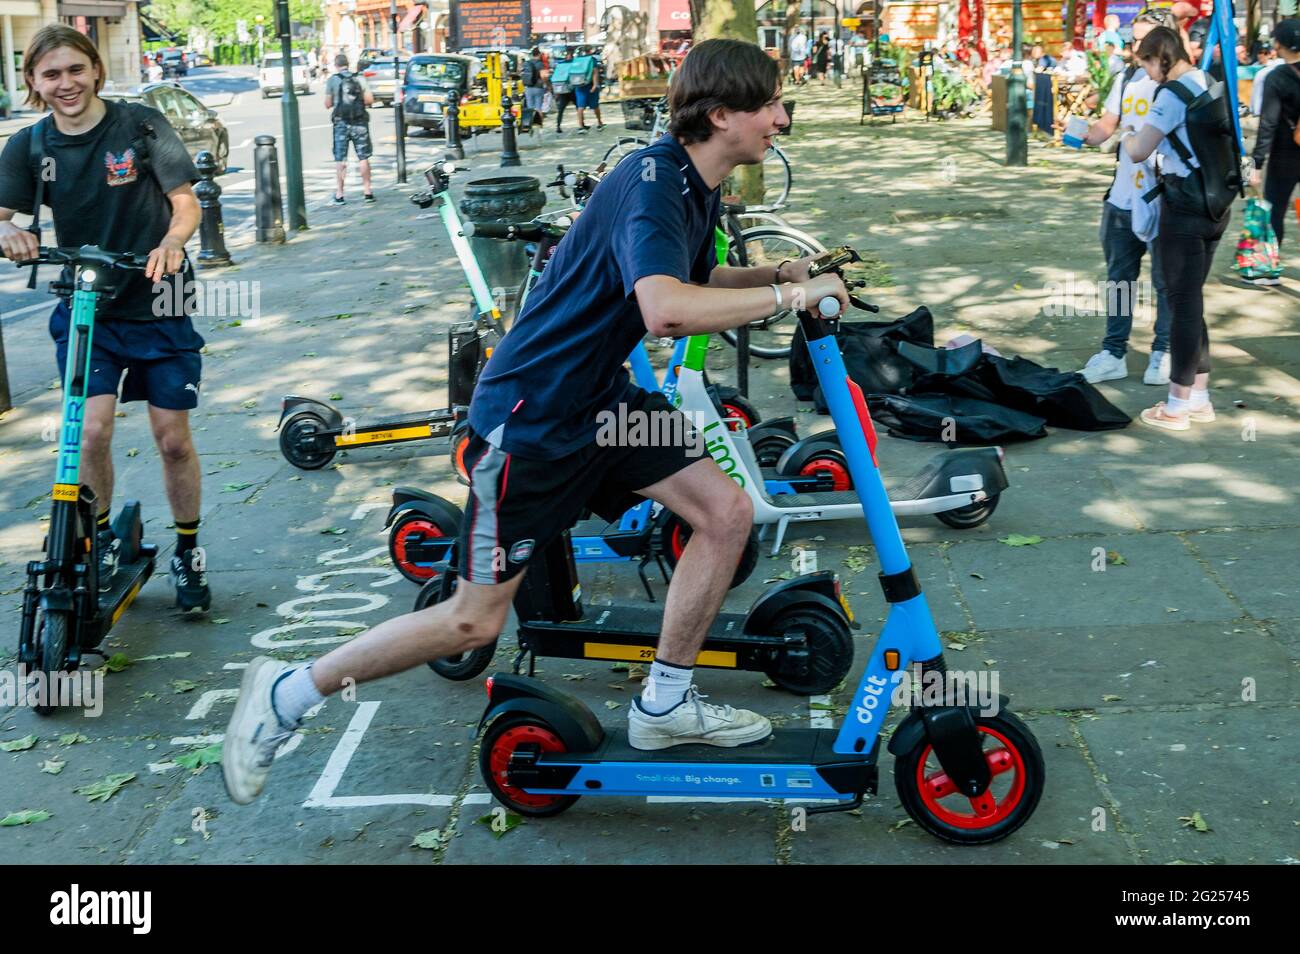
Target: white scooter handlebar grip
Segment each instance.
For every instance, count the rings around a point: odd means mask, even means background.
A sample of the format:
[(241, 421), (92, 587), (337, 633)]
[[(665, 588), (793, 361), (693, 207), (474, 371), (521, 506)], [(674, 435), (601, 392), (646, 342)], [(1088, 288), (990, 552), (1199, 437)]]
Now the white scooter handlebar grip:
[(819, 301), (818, 306), (818, 311), (823, 318), (833, 318), (839, 315), (841, 311), (839, 300), (832, 296), (826, 296)]

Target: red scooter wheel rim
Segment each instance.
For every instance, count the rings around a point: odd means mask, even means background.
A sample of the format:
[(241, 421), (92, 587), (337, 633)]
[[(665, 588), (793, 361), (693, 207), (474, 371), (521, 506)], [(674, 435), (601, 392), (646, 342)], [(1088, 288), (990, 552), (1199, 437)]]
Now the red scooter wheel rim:
[[(1000, 744), (983, 752), (993, 777), (984, 795), (971, 799), (961, 795), (940, 767), (927, 774), (926, 767), (933, 750), (928, 744), (920, 757), (916, 770), (916, 782), (922, 803), (936, 820), (953, 827), (969, 831), (990, 828), (1003, 822), (1014, 812), (1024, 795), (1026, 770), (1022, 754), (1005, 736), (986, 725), (977, 725), (978, 731)], [(1014, 773), (1009, 789), (999, 797), (992, 793), (999, 778), (1009, 772)]]
[(818, 471), (829, 471), (833, 481), (833, 491), (846, 491), (852, 488), (851, 476), (843, 463), (833, 458), (815, 458), (804, 465), (800, 471), (800, 476), (814, 477)]
[(418, 536), (423, 536), (441, 538), (446, 536), (439, 527), (430, 521), (422, 519), (415, 519), (403, 524), (395, 537), (393, 547), (396, 561), (410, 576), (422, 580), (432, 579), (436, 574), (431, 566), (418, 565), (410, 561), (407, 549), (409, 539)]
[(469, 442), (468, 437), (463, 437), (458, 442), (455, 449), (455, 468), (459, 477), (464, 481), (468, 482), (469, 477), (465, 461), (465, 455)]
[(733, 418), (739, 419), (746, 429), (752, 427), (752, 422), (749, 417), (743, 410), (736, 406), (728, 403), (723, 403), (723, 409), (727, 422), (728, 429), (735, 431), (738, 427), (737, 422), (729, 419)]
[(507, 777), (507, 770), (511, 754), (522, 744), (537, 744), (543, 752), (565, 752), (564, 743), (549, 729), (533, 724), (526, 724), (509, 728), (496, 739), (490, 754), (490, 771), (499, 789), (514, 803), (523, 807), (538, 809), (551, 806), (566, 796), (530, 794), (519, 788), (510, 784)]
[(684, 529), (682, 524), (679, 522), (674, 524), (670, 538), (670, 548), (674, 563), (680, 560), (689, 538), (689, 532)]

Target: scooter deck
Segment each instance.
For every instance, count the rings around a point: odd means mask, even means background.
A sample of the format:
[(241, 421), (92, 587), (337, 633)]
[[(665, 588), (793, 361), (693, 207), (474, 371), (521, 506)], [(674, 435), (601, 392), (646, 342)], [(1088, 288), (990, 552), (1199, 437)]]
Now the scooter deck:
[(830, 798), (847, 800), (863, 793), (874, 793), (877, 789), (879, 740), (868, 753), (857, 755), (833, 752), (837, 729), (781, 729), (758, 744), (738, 747), (680, 745), (656, 751), (632, 748), (625, 729), (608, 729), (601, 745), (590, 753), (540, 753), (533, 765), (511, 766), (511, 781), (532, 792), (560, 792), (612, 795), (688, 795), (766, 798)]
[[(617, 606), (586, 606), (584, 619), (576, 622), (520, 621), (520, 644), (539, 656), (652, 662), (662, 627), (663, 607)], [(720, 613), (709, 630), (704, 647), (697, 658), (697, 665), (720, 668), (764, 670), (774, 663), (776, 651), (799, 651), (804, 642), (803, 638), (744, 633), (746, 614)]]
[(353, 430), (333, 432), (333, 440), (336, 447), (350, 447), (383, 444), (443, 437), (450, 435), (456, 418), (451, 410), (444, 409), (424, 413), (418, 416), (360, 425)]
[(100, 610), (100, 631), (93, 634), (93, 640), (89, 648), (95, 647), (112, 628), (131, 604), (152, 575), (155, 568), (157, 549), (156, 545), (146, 544), (141, 547), (140, 553), (134, 561), (119, 566), (108, 591), (100, 594), (98, 603)]

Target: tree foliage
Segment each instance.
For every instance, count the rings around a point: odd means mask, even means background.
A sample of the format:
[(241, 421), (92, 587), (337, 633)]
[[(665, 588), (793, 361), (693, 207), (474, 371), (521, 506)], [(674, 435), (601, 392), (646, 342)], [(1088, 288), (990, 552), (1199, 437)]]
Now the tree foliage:
[[(151, 17), (170, 30), (180, 34), (186, 34), (197, 28), (217, 42), (234, 42), (236, 38), (236, 23), (243, 19), (251, 32), (255, 32), (256, 16), (260, 13), (264, 18), (263, 23), (269, 35), (274, 30), (274, 0), (152, 0), (147, 11)], [(291, 20), (301, 23), (309, 23), (324, 16), (324, 0), (289, 0)]]

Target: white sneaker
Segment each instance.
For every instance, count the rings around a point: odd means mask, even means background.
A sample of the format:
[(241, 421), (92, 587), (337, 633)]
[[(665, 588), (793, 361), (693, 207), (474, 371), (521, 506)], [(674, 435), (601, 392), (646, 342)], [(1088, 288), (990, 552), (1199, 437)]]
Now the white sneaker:
[(1170, 381), (1171, 362), (1169, 353), (1162, 351), (1153, 351), (1150, 356), (1148, 365), (1143, 377), (1144, 385), (1168, 385)]
[(684, 701), (662, 715), (651, 715), (641, 708), (639, 698), (630, 707), (628, 737), (633, 748), (644, 750), (661, 749), (683, 744), (705, 744), (719, 746), (739, 746), (761, 741), (771, 734), (771, 725), (768, 719), (752, 711), (705, 703), (698, 687), (691, 686)]
[(297, 726), (288, 729), (281, 723), (272, 706), (272, 688), (279, 677), (292, 669), (291, 665), (265, 657), (258, 657), (248, 665), (242, 678), (238, 700), (225, 734), (222, 753), (222, 767), (226, 790), (233, 801), (240, 805), (251, 803), (261, 792), (276, 752), (292, 735)]
[(1126, 378), (1128, 374), (1127, 366), (1123, 358), (1116, 357), (1107, 350), (1103, 349), (1089, 359), (1081, 371), (1086, 381), (1093, 384), (1111, 380), (1116, 380)]

